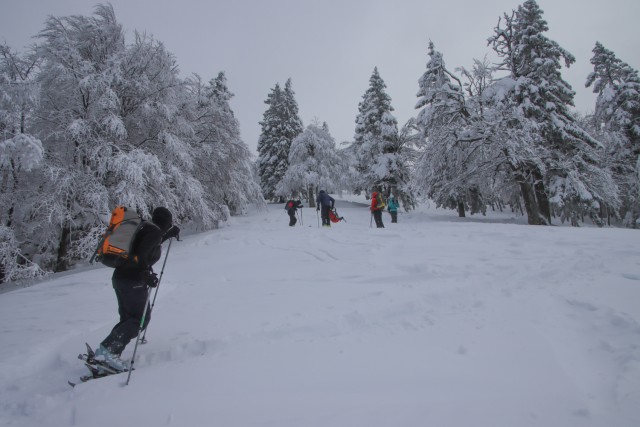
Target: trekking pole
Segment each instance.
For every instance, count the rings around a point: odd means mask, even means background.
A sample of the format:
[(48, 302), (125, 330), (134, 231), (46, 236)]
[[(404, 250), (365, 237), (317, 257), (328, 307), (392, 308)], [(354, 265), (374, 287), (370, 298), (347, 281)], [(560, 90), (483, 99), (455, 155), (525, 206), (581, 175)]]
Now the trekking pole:
[[(158, 280), (158, 284), (156, 287), (153, 299), (151, 305), (149, 309), (149, 315), (152, 312), (154, 307), (159, 288), (163, 275), (164, 270), (173, 239), (172, 237), (169, 241), (169, 243), (161, 271), (160, 276)], [(147, 328), (145, 328), (144, 333), (141, 339), (140, 338), (141, 344), (146, 344), (147, 340), (146, 341), (146, 336)]]
[[(151, 298), (151, 294), (149, 291), (147, 298), (143, 315), (140, 322), (138, 334), (134, 348), (133, 355), (130, 362), (126, 384), (124, 385), (128, 385), (130, 380), (139, 341), (140, 341), (140, 335), (144, 327), (146, 334), (146, 329), (144, 326), (147, 312), (151, 313), (151, 308), (149, 307), (149, 303)], [(163, 273), (166, 263), (170, 249), (171, 245), (173, 239), (171, 239), (167, 251), (161, 272), (156, 289), (155, 295), (157, 294), (157, 289), (159, 288)], [(153, 300), (155, 304), (155, 296)]]

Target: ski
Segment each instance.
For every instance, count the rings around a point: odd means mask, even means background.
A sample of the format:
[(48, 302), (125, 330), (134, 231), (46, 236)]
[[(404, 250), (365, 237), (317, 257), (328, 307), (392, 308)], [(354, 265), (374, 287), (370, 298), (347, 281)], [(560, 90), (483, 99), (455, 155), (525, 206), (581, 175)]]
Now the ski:
[(104, 372), (99, 371), (96, 367), (88, 364), (85, 365), (90, 369), (91, 373), (92, 371), (91, 375), (85, 375), (80, 377), (78, 382), (67, 381), (71, 387), (75, 387), (77, 384), (86, 382), (92, 380), (114, 375), (121, 372), (110, 373)]
[(103, 363), (91, 358), (84, 354), (79, 354), (77, 359), (83, 360), (88, 368), (93, 372), (94, 370), (99, 372), (103, 372), (109, 374), (115, 374), (123, 372), (126, 372), (126, 370), (122, 371), (117, 370)]
[[(95, 359), (95, 353), (88, 343), (86, 343), (87, 353), (78, 355), (78, 359), (82, 360), (84, 364), (89, 370), (91, 375), (80, 376), (80, 382), (86, 382), (92, 380), (128, 371), (119, 371)], [(71, 387), (75, 387), (79, 383), (77, 382), (68, 381), (68, 383)]]
[(81, 376), (79, 379), (79, 382), (76, 382), (68, 381), (68, 383), (71, 387), (75, 387), (77, 384), (86, 382), (94, 379), (103, 378), (103, 377), (112, 375), (114, 374), (103, 374), (98, 376), (90, 375)]

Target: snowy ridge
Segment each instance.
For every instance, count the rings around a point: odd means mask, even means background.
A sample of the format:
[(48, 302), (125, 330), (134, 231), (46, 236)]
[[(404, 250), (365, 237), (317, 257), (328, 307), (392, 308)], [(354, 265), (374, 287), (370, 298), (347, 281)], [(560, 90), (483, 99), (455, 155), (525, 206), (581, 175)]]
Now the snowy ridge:
[[(87, 372), (76, 357), (86, 342), (96, 346), (116, 322), (117, 310), (108, 268), (86, 269), (0, 295), (0, 425), (5, 426), (273, 426), (559, 426), (606, 426), (629, 427), (640, 425), (640, 248), (634, 230), (527, 226), (505, 214), (458, 219), (453, 212), (430, 209), (400, 215), (399, 224), (391, 224), (385, 213), (386, 229), (369, 228), (369, 210), (363, 205), (339, 201), (336, 208), (347, 220), (328, 229), (318, 228), (315, 210), (302, 209), (304, 226), (290, 227), (282, 205), (269, 206), (268, 210), (232, 220), (230, 226), (173, 243), (144, 345), (140, 346), (130, 386), (123, 386), (126, 376), (116, 375), (70, 388), (65, 382)], [(123, 355), (126, 360), (134, 350), (131, 343)]]

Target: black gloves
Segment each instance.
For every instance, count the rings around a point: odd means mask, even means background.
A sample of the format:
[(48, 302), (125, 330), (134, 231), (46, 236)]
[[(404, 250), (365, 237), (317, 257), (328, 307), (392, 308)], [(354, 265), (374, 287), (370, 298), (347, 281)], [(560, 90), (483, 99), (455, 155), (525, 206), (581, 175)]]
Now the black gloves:
[(171, 238), (177, 238), (177, 240), (180, 240), (179, 237), (180, 230), (179, 227), (174, 225), (165, 233), (163, 237), (163, 241), (167, 240)]
[(148, 287), (154, 288), (158, 286), (159, 280), (157, 274), (150, 270), (148, 270), (145, 278), (145, 282)]

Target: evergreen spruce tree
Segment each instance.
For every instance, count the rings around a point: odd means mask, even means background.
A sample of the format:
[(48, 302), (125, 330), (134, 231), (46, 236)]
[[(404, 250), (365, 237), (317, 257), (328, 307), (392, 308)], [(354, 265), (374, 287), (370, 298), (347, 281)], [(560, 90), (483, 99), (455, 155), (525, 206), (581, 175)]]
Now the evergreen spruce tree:
[(626, 225), (637, 228), (637, 221), (640, 216), (640, 188), (636, 174), (636, 167), (640, 154), (640, 79), (637, 72), (626, 63), (617, 58), (613, 52), (607, 49), (600, 43), (596, 42), (591, 60), (595, 70), (587, 77), (586, 87), (593, 86), (593, 92), (597, 94), (596, 106), (594, 115), (595, 129), (608, 151), (607, 156), (610, 160), (615, 179), (620, 188), (622, 203), (620, 214)]
[(640, 78), (637, 71), (624, 62), (617, 58), (613, 52), (605, 48), (601, 43), (597, 42), (593, 50), (593, 56), (591, 60), (595, 70), (587, 77), (586, 87), (593, 86), (593, 92), (598, 95), (596, 103), (595, 116), (604, 126), (606, 130), (617, 132), (622, 130), (629, 141), (629, 149), (636, 155), (640, 154)]
[(275, 174), (278, 157), (277, 145), (279, 141), (279, 124), (280, 120), (278, 112), (281, 108), (283, 93), (278, 82), (264, 102), (269, 106), (263, 114), (263, 119), (260, 123), (261, 127), (261, 133), (259, 137), (257, 148), (258, 154), (257, 169), (264, 198), (268, 200), (274, 199), (276, 186), (279, 181)]
[(288, 160), (291, 141), (303, 131), (303, 125), (298, 113), (298, 106), (294, 96), (290, 79), (288, 79), (283, 91), (277, 83), (265, 102), (269, 106), (263, 115), (263, 119), (260, 123), (262, 128), (258, 143), (258, 172), (264, 197), (268, 200), (273, 200), (277, 199), (276, 189), (287, 171), (289, 165)]
[(391, 97), (385, 92), (386, 86), (378, 71), (376, 66), (369, 80), (369, 87), (363, 96), (358, 108), (359, 113), (356, 119), (356, 127), (354, 139), (355, 167), (358, 174), (357, 191), (370, 191), (375, 188), (388, 192), (393, 186), (406, 179), (401, 173), (394, 159), (387, 154), (394, 152), (398, 137), (397, 120), (392, 114)]
[(594, 217), (599, 213), (601, 203), (618, 206), (617, 190), (609, 172), (597, 166), (597, 149), (602, 145), (578, 126), (568, 107), (573, 105), (574, 92), (569, 84), (562, 79), (560, 71), (563, 62), (568, 67), (576, 60), (572, 55), (544, 35), (548, 27), (542, 16), (542, 11), (534, 0), (526, 0), (511, 16), (505, 15), (504, 27), (498, 26), (493, 37), (489, 39), (497, 53), (502, 57), (502, 68), (509, 71), (516, 83), (511, 95), (515, 106), (521, 111), (523, 119), (533, 122), (533, 126), (521, 124), (522, 128), (537, 129), (537, 135), (534, 139), (541, 162), (534, 161), (521, 165), (520, 175), (527, 180), (522, 186), (529, 222), (533, 224), (547, 224), (551, 222), (551, 209), (564, 220), (568, 220), (576, 225), (583, 214)]

